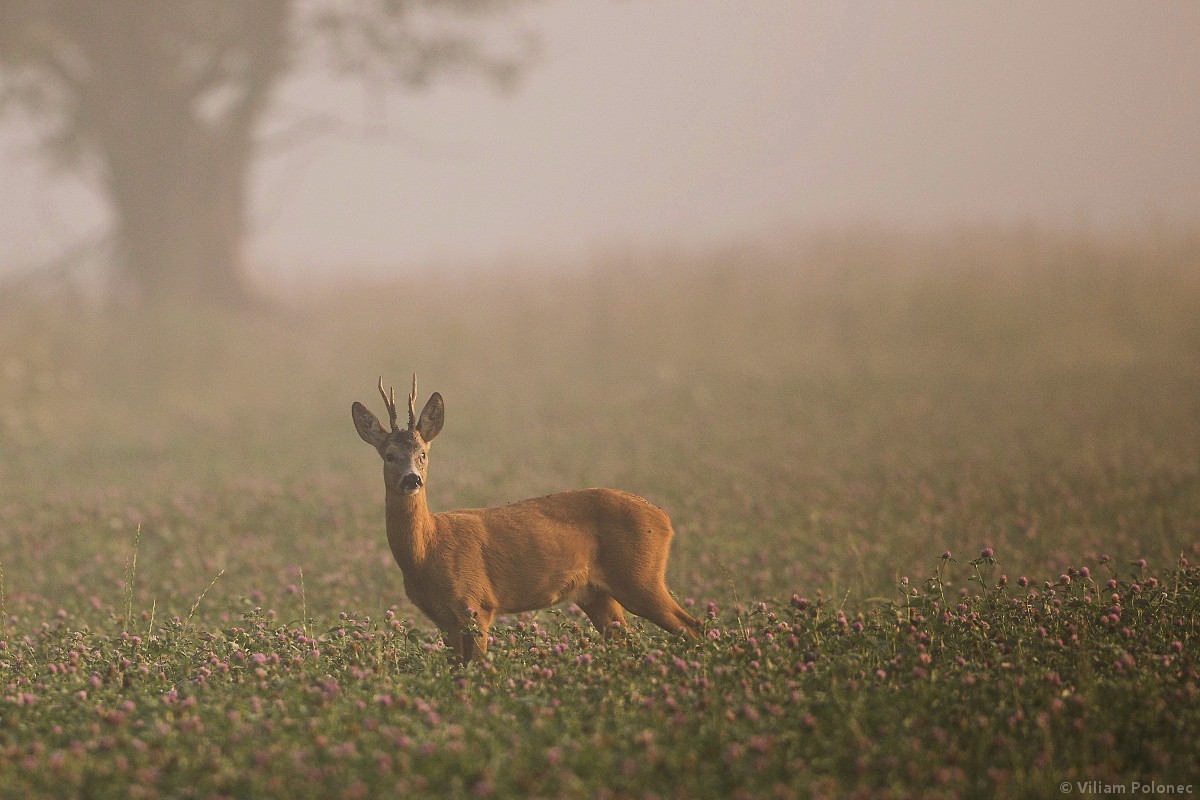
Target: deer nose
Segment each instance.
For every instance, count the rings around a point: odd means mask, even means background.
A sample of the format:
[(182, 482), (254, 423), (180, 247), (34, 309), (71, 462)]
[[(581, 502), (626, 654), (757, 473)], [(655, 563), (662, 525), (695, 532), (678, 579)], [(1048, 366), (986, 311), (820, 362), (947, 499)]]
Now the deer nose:
[(420, 475), (416, 473), (408, 473), (402, 477), (399, 486), (405, 490), (412, 491), (420, 488), (423, 482), (423, 481)]

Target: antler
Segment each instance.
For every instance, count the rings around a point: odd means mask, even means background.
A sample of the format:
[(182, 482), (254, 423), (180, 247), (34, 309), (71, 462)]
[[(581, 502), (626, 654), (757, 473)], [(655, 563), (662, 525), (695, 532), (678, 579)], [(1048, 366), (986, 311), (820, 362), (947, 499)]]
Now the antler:
[(413, 376), (412, 391), (409, 397), (409, 429), (410, 431), (415, 429), (416, 421), (415, 404), (416, 396), (416, 376), (414, 372)]
[(391, 428), (393, 432), (397, 432), (397, 413), (394, 395), (394, 388), (392, 386), (390, 400), (387, 393), (385, 393), (381, 375), (380, 375), (378, 388), (387, 409), (390, 421)]

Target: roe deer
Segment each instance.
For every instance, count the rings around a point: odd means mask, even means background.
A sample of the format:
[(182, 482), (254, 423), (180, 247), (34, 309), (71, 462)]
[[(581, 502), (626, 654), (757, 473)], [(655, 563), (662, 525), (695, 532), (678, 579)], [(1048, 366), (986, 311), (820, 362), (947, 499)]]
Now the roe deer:
[(386, 530), (391, 551), (403, 574), (406, 595), (440, 630), (447, 645), (464, 664), (486, 649), (488, 628), (497, 614), (533, 611), (572, 599), (605, 636), (614, 623), (624, 624), (623, 607), (671, 632), (682, 632), (697, 638), (702, 628), (671, 596), (663, 580), (673, 528), (666, 513), (639, 496), (611, 489), (586, 489), (559, 493), (493, 508), (469, 509), (430, 514), (426, 499), (428, 445), (443, 428), (444, 404), (439, 392), (430, 397), (418, 418), (415, 413), (416, 379), (414, 374), (407, 429), (398, 428), (394, 389), (389, 397), (378, 382), (390, 418), (391, 432), (384, 429), (377, 417), (359, 402), (352, 404), (352, 418), (360, 437), (378, 451), (384, 462)]

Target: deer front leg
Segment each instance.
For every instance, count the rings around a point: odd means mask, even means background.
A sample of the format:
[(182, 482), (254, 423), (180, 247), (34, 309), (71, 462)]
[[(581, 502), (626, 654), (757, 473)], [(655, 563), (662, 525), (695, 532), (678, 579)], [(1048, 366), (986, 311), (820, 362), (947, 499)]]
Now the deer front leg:
[(471, 659), (471, 653), (466, 648), (470, 637), (465, 634), (466, 626), (465, 622), (466, 616), (457, 609), (453, 608), (440, 607), (431, 610), (430, 616), (440, 631), (444, 644), (452, 655), (451, 660), (460, 663), (465, 663)]
[(469, 663), (478, 653), (481, 657), (487, 651), (488, 631), (493, 615), (480, 612), (469, 618), (459, 636), (462, 646), (462, 663)]
[(492, 610), (481, 610), (477, 612), (473, 622), (472, 631), (473, 636), (467, 637), (472, 640), (481, 655), (487, 651), (488, 637), (488, 631), (495, 617), (495, 612)]
[(494, 613), (477, 612), (473, 608), (464, 605), (462, 614), (456, 613), (454, 621), (450, 625), (441, 626), (443, 639), (448, 649), (452, 651), (460, 664), (467, 664), (474, 658), (477, 650), (480, 654), (486, 652), (487, 647), (488, 629), (494, 617)]
[(459, 664), (467, 664), (473, 656), (473, 638), (465, 633), (461, 628), (451, 630), (442, 630), (442, 638), (447, 648), (452, 654), (452, 660)]

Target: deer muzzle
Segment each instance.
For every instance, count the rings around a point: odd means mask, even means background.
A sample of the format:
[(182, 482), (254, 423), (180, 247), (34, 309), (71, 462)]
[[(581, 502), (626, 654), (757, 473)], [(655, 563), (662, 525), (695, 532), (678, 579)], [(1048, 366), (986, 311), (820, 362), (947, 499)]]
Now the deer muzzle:
[(399, 487), (401, 490), (411, 494), (417, 492), (423, 484), (423, 480), (420, 474), (413, 472), (408, 472), (399, 480)]

